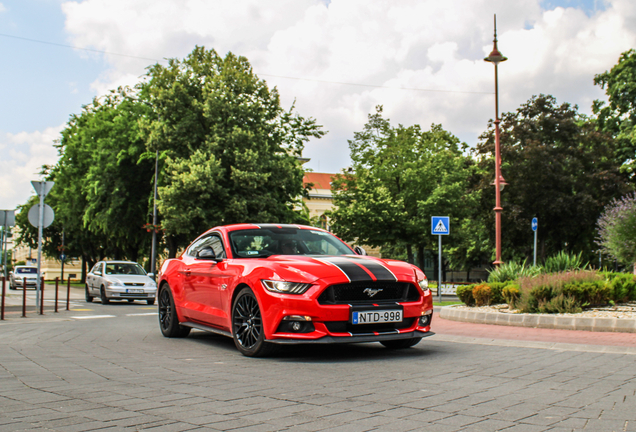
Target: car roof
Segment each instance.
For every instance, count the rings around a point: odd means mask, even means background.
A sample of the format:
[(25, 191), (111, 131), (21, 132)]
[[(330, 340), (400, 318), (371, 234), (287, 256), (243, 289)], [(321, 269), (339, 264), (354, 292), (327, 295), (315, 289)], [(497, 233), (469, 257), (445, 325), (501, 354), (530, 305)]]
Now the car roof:
[(109, 264), (125, 264), (123, 263), (130, 264), (138, 264), (138, 263), (133, 261), (115, 260), (103, 260), (105, 261), (100, 261)]
[(29, 265), (16, 265), (18, 266), (14, 266), (14, 268), (37, 268), (37, 266)]
[(326, 231), (320, 228), (309, 226), (297, 224), (264, 223), (245, 223), (241, 224), (234, 224), (222, 226), (214, 227), (208, 231), (219, 230), (224, 230), (228, 232), (240, 230), (251, 229), (298, 229), (311, 230)]

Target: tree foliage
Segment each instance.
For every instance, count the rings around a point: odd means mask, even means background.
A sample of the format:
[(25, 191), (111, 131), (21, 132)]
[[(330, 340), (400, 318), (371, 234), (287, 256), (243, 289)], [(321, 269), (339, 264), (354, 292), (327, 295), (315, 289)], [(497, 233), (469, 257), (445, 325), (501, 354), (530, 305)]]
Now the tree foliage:
[[(620, 163), (609, 136), (596, 130), (592, 122), (567, 103), (558, 104), (553, 96), (540, 95), (532, 98), (515, 111), (502, 114), (501, 126), (502, 174), (509, 184), (502, 193), (502, 248), (504, 261), (513, 259), (521, 261), (532, 256), (533, 238), (530, 226), (532, 217), (538, 217), (539, 256), (543, 258), (563, 250), (578, 252), (583, 251), (587, 260), (594, 247), (595, 224), (604, 206), (614, 198), (624, 194), (631, 189), (626, 175), (620, 172)], [(482, 212), (488, 220), (487, 226), (494, 227), (494, 215), (492, 211), (494, 200), (494, 189), (490, 184), (493, 180), (495, 135), (492, 121), (475, 150), (484, 174), (481, 180), (482, 199)], [(490, 232), (494, 239), (494, 228)]]
[(603, 251), (613, 258), (626, 265), (631, 265), (636, 263), (636, 194), (632, 193), (620, 199), (612, 201), (605, 209), (598, 221), (599, 236), (598, 241)]
[(159, 187), (161, 223), (169, 239), (172, 253), (201, 232), (215, 225), (243, 222), (298, 222), (301, 213), (296, 210), (304, 191), (302, 180), (304, 172), (297, 159), (309, 137), (321, 137), (324, 133), (314, 120), (304, 118), (294, 112), (294, 107), (287, 111), (281, 108), (278, 92), (254, 74), (247, 59), (229, 53), (224, 59), (214, 51), (198, 47), (183, 60), (171, 59), (167, 66), (156, 64), (149, 69), (147, 82), (141, 86), (140, 99), (151, 105), (155, 113), (154, 118), (145, 120), (143, 127), (149, 150), (159, 149), (162, 153), (162, 174)]
[(624, 163), (624, 169), (633, 176), (636, 164), (636, 50), (632, 49), (621, 54), (618, 63), (610, 70), (595, 76), (594, 83), (604, 89), (609, 99), (609, 105), (596, 99), (592, 109), (597, 116), (598, 125), (600, 129), (611, 134), (614, 139), (613, 145), (616, 149), (618, 155)]
[(422, 131), (419, 125), (407, 127), (400, 125), (394, 128), (382, 115), (382, 107), (377, 107), (375, 113), (369, 115), (368, 121), (361, 132), (357, 132), (349, 143), (352, 166), (334, 179), (333, 184), (335, 209), (331, 213), (333, 231), (345, 240), (376, 246), (391, 245), (406, 245), (409, 262), (413, 260), (412, 246), (418, 250), (418, 257), (423, 258), (423, 249), (432, 246), (435, 239), (430, 233), (431, 215), (450, 215), (452, 226), (465, 217), (471, 197), (467, 196), (468, 180), (472, 169), (470, 159), (463, 154), (466, 146), (439, 125), (433, 125), (430, 131)]

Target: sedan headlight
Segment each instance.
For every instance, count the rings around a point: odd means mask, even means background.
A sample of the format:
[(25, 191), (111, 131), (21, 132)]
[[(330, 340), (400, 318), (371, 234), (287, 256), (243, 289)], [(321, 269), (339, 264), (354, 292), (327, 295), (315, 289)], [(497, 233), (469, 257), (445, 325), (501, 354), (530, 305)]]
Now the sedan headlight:
[(120, 281), (116, 279), (109, 279), (111, 280), (107, 280), (106, 283), (107, 286), (123, 286), (123, 283)]
[(424, 292), (426, 292), (428, 290), (429, 290), (428, 284), (428, 280), (426, 279), (419, 281), (418, 284), (422, 290)]
[(145, 283), (145, 287), (157, 288), (155, 287), (157, 286), (156, 283), (154, 281), (150, 281)]
[(293, 294), (302, 294), (306, 292), (311, 286), (311, 284), (279, 281), (265, 280), (261, 280), (263, 286), (269, 291), (278, 293)]

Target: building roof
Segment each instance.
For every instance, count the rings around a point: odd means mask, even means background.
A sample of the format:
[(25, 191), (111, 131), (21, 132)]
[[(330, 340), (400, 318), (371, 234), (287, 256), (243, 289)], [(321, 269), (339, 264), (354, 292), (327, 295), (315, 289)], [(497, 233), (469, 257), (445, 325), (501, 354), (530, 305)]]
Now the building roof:
[(304, 184), (313, 183), (313, 189), (320, 189), (331, 190), (331, 184), (333, 177), (337, 174), (329, 173), (306, 172), (304, 176), (303, 182)]

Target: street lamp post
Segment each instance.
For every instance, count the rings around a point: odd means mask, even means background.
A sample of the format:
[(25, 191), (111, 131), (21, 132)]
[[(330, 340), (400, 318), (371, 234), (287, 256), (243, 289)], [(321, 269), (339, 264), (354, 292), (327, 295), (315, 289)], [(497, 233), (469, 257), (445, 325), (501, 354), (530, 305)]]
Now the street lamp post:
[(495, 122), (495, 178), (494, 182), (496, 197), (496, 204), (494, 209), (495, 213), (496, 245), (496, 259), (493, 264), (498, 265), (502, 264), (501, 257), (501, 212), (502, 210), (500, 196), (503, 189), (506, 183), (501, 173), (500, 133), (499, 128), (500, 121), (499, 117), (498, 94), (498, 63), (508, 60), (499, 51), (497, 47), (496, 18), (495, 14), (494, 21), (494, 44), (493, 49), (489, 56), (483, 60), (493, 63), (495, 67), (495, 107), (496, 111)]
[(156, 281), (156, 255), (157, 233), (157, 193), (158, 171), (158, 161), (159, 153), (157, 148), (156, 152), (155, 169), (154, 177), (153, 206), (153, 233), (152, 238), (151, 261), (150, 272)]

